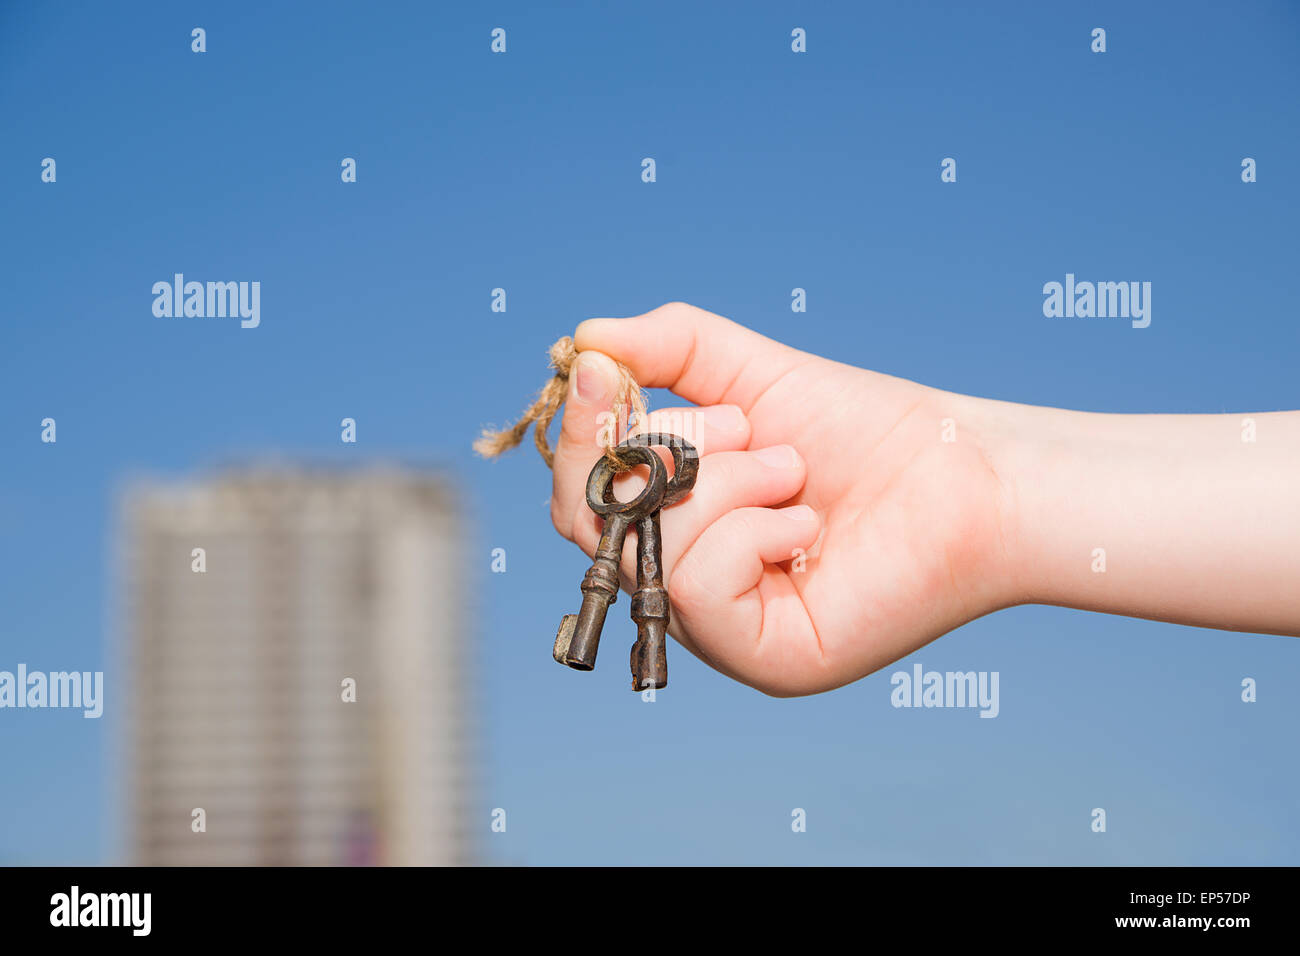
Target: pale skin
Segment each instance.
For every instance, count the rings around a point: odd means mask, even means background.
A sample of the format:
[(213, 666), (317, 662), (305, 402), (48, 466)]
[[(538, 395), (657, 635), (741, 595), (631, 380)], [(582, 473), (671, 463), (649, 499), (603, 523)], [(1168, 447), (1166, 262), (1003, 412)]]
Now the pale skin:
[[(583, 321), (574, 335), (578, 352), (555, 454), (552, 517), (557, 530), (592, 555), (602, 523), (585, 505), (585, 481), (599, 454), (617, 379), (613, 358), (627, 365), (642, 387), (664, 387), (694, 405), (655, 410), (633, 430), (687, 432), (703, 457), (692, 495), (662, 513), (663, 561), (672, 607), (672, 636), (718, 671), (776, 697), (827, 691), (870, 674), (970, 620), (1008, 606), (1042, 603), (1236, 631), (1300, 635), (1300, 412), (1215, 415), (1112, 415), (1014, 404), (955, 394), (800, 352), (693, 306), (673, 302), (640, 317)], [(634, 535), (629, 535), (623, 562), (624, 588), (635, 587)], [(617, 494), (626, 500), (643, 482), (633, 472), (618, 478)]]

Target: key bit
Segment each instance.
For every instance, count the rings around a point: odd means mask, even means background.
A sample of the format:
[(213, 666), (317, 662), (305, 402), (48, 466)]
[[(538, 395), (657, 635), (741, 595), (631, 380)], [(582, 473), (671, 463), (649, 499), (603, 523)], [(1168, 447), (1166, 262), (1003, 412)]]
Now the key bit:
[(649, 466), (650, 472), (646, 486), (637, 497), (625, 503), (615, 500), (612, 490), (613, 477), (623, 470), (603, 456), (590, 473), (586, 490), (587, 501), (592, 510), (606, 519), (592, 565), (581, 584), (583, 599), (578, 615), (565, 615), (557, 634), (553, 652), (556, 661), (580, 670), (594, 669), (601, 631), (610, 605), (615, 601), (619, 588), (619, 565), (628, 528), (643, 518), (657, 512), (663, 502), (667, 485), (667, 470), (660, 456), (648, 446), (627, 446), (620, 457), (634, 465), (643, 464)]

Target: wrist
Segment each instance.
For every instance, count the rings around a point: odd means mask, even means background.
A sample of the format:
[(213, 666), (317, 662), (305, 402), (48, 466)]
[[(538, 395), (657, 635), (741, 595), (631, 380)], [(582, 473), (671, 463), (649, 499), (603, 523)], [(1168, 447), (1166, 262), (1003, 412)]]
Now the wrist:
[(1032, 445), (1024, 439), (1029, 425), (1023, 420), (1028, 407), (931, 389), (930, 405), (940, 424), (941, 440), (951, 448), (948, 485), (953, 496), (967, 501), (958, 537), (963, 538), (957, 551), (970, 558), (971, 581), (962, 591), (975, 598), (969, 608), (980, 614), (1033, 601), (1034, 579), (1031, 554), (1038, 545), (1032, 538), (1033, 523), (1026, 520), (1027, 496), (1035, 489), (1024, 478), (1032, 471)]
[(1047, 533), (1055, 503), (1049, 500), (1056, 489), (1048, 474), (1066, 474), (1081, 464), (1064, 461), (1068, 443), (1062, 440), (1069, 412), (961, 395), (960, 409), (970, 441), (975, 445), (984, 467), (995, 477), (996, 494), (986, 503), (997, 538), (986, 546), (988, 575), (996, 580), (990, 589), (998, 608), (1030, 603), (1057, 603), (1050, 577), (1044, 570), (1055, 562), (1048, 558), (1054, 543)]

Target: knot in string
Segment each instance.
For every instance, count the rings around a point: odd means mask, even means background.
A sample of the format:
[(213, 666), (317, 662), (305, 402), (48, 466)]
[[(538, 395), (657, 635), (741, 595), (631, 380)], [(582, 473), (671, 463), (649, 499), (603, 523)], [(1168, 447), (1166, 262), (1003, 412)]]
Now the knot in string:
[[(553, 468), (554, 455), (547, 438), (547, 430), (567, 397), (571, 371), (578, 354), (571, 337), (565, 336), (556, 341), (549, 349), (549, 364), (554, 373), (551, 379), (543, 386), (534, 402), (513, 425), (499, 430), (486, 429), (473, 445), (475, 451), (483, 457), (496, 457), (520, 444), (529, 427), (534, 426), (535, 443), (547, 466)], [(597, 438), (611, 462), (622, 468), (630, 467), (616, 450), (619, 430), (634, 412), (639, 422), (647, 413), (645, 395), (626, 366), (616, 362), (618, 377), (612, 408), (612, 421), (599, 421)]]

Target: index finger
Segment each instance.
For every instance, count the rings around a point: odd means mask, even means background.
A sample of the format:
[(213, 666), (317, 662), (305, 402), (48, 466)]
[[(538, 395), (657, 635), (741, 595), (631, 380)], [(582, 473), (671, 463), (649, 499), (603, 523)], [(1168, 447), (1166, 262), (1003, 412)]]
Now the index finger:
[(595, 350), (617, 359), (629, 368), (640, 387), (663, 387), (698, 405), (735, 404), (748, 412), (767, 388), (787, 372), (808, 360), (809, 356), (715, 314), (681, 303), (669, 303), (641, 316), (623, 319), (597, 318), (584, 321), (575, 331), (575, 347), (580, 351)]

